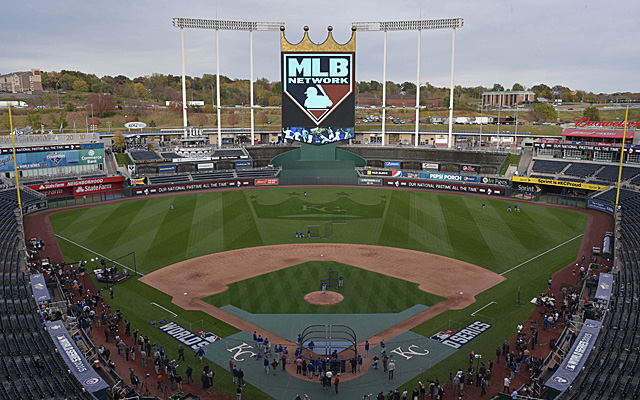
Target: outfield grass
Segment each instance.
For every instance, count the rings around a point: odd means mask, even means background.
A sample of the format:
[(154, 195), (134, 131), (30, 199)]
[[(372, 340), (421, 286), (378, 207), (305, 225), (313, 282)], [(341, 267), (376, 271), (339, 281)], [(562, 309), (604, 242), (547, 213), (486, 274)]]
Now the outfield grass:
[[(429, 192), (397, 191), (354, 188), (333, 188), (301, 187), (218, 192), (145, 199), (56, 213), (50, 217), (56, 233), (105, 256), (117, 258), (134, 251), (139, 272), (147, 273), (182, 260), (226, 250), (274, 244), (301, 243), (295, 236), (295, 231), (306, 231), (308, 225), (320, 225), (337, 217), (336, 209), (347, 210), (347, 225), (334, 225), (334, 236), (328, 239), (305, 239), (305, 242), (335, 242), (391, 246), (433, 253), (469, 262), (505, 275), (506, 281), (478, 295), (475, 303), (463, 310), (448, 311), (413, 329), (426, 337), (447, 328), (459, 329), (476, 320), (491, 323), (493, 328), (447, 359), (427, 371), (417, 379), (438, 378), (446, 382), (449, 373), (464, 365), (471, 350), (490, 356), (502, 341), (515, 335), (517, 325), (526, 321), (534, 307), (527, 302), (545, 289), (547, 278), (558, 269), (575, 260), (587, 217), (576, 211), (522, 203), (522, 213), (506, 212), (508, 199), (489, 199)], [(167, 318), (192, 329), (203, 329), (226, 337), (238, 330), (200, 312), (184, 311), (172, 305), (167, 295), (133, 279), (116, 286), (116, 296), (111, 305), (122, 309), (135, 327), (142, 326), (142, 331), (165, 348), (174, 349), (179, 343), (148, 325), (149, 321)], [(90, 259), (94, 254), (66, 241), (59, 239), (66, 260)], [(234, 394), (230, 379), (222, 379), (218, 389), (227, 394)], [(132, 256), (121, 259), (122, 264), (133, 267)], [(156, 303), (176, 313), (176, 318), (151, 303)], [(470, 314), (493, 301), (497, 302), (475, 315)], [(225, 376), (224, 370), (216, 367), (216, 378)], [(518, 286), (524, 305), (517, 305)], [(258, 394), (257, 389), (251, 388), (251, 393)], [(262, 393), (257, 398), (269, 398)], [(505, 272), (521, 264), (516, 270)], [(168, 207), (173, 201), (175, 209)]]
[[(335, 235), (328, 239), (311, 239), (306, 242), (337, 242), (392, 246), (439, 254), (475, 264), (500, 273), (582, 232), (587, 217), (576, 211), (525, 204), (521, 213), (506, 213), (508, 201), (437, 193), (347, 188), (284, 188), (222, 192), (212, 192), (190, 195), (144, 199), (56, 213), (50, 217), (56, 233), (101, 254), (116, 258), (135, 251), (138, 272), (146, 273), (186, 259), (226, 250), (266, 245), (300, 243), (295, 237), (295, 231), (306, 231), (308, 225), (317, 225), (338, 217), (334, 210), (346, 210), (348, 224), (334, 226)], [(483, 211), (481, 205), (484, 201), (487, 208)], [(169, 209), (172, 201), (176, 209)]]
[[(226, 291), (203, 299), (207, 302), (218, 307), (230, 304), (251, 313), (276, 314), (356, 313), (389, 313), (401, 311), (420, 303), (430, 307), (445, 298), (418, 289), (418, 284), (380, 274), (333, 261), (312, 261), (231, 284)], [(327, 289), (339, 292), (345, 299), (336, 305), (314, 305), (303, 300), (306, 294), (320, 289), (320, 280), (328, 277), (331, 270), (337, 270), (347, 284), (339, 289)], [(287, 293), (284, 297), (273, 293)]]

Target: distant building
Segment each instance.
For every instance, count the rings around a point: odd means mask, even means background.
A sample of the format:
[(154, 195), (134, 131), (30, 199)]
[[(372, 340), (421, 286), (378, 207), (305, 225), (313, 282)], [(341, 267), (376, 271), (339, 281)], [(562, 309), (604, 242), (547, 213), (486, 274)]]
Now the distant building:
[(0, 91), (15, 93), (39, 93), (43, 91), (42, 87), (41, 74), (40, 70), (32, 69), (31, 71), (25, 72), (16, 72), (0, 75)]
[(529, 104), (534, 102), (535, 97), (535, 93), (531, 91), (492, 91), (488, 92), (484, 92), (482, 96), (482, 103), (484, 106), (495, 107), (509, 107), (514, 106), (517, 104)]

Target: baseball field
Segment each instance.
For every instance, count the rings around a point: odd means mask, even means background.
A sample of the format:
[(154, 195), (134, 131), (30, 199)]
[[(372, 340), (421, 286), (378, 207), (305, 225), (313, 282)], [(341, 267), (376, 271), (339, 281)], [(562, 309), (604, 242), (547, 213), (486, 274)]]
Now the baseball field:
[[(351, 188), (305, 188), (299, 187), (211, 192), (150, 198), (58, 212), (49, 216), (66, 261), (88, 260), (90, 268), (99, 266), (99, 258), (104, 256), (147, 276), (131, 279), (115, 286), (111, 308), (120, 308), (133, 325), (166, 349), (177, 349), (178, 342), (150, 325), (150, 321), (171, 320), (191, 330), (203, 330), (225, 337), (238, 333), (239, 329), (201, 310), (180, 308), (168, 293), (143, 282), (161, 270), (172, 271), (176, 280), (182, 282), (181, 268), (165, 269), (171, 265), (193, 259), (206, 269), (207, 255), (265, 246), (278, 251), (285, 264), (290, 257), (291, 263), (266, 274), (259, 268), (260, 258), (252, 259), (246, 269), (258, 271), (239, 281), (230, 278), (218, 289), (213, 281), (203, 301), (218, 308), (232, 306), (250, 313), (276, 314), (385, 313), (399, 312), (416, 305), (430, 307), (443, 303), (444, 293), (438, 282), (396, 277), (394, 265), (376, 269), (375, 265), (337, 260), (297, 263), (296, 249), (331, 243), (389, 247), (441, 256), (438, 273), (415, 266), (417, 274), (440, 276), (443, 285), (454, 291), (457, 280), (464, 281), (465, 269), (452, 269), (449, 278), (443, 257), (477, 266), (501, 277), (476, 296), (473, 304), (442, 312), (411, 328), (414, 333), (427, 337), (448, 328), (461, 329), (477, 319), (492, 325), (490, 329), (467, 346), (426, 371), (426, 377), (444, 379), (468, 357), (469, 350), (490, 355), (503, 340), (514, 336), (517, 325), (527, 320), (534, 308), (528, 301), (544, 290), (552, 273), (576, 259), (587, 218), (582, 212), (522, 203), (521, 212), (507, 211), (508, 201), (437, 193)], [(306, 303), (302, 297), (310, 290), (318, 290), (320, 281), (331, 270), (339, 270), (345, 277), (345, 301), (337, 305), (317, 306)], [(223, 379), (225, 369), (216, 366), (216, 390), (229, 394), (235, 393), (230, 379)], [(246, 398), (266, 398), (256, 387), (245, 389)], [(399, 269), (403, 268), (402, 259), (397, 259)], [(417, 384), (418, 376), (406, 385)], [(304, 238), (296, 237), (297, 231), (305, 234)], [(180, 290), (190, 293), (190, 285)], [(518, 292), (523, 302), (518, 305)]]

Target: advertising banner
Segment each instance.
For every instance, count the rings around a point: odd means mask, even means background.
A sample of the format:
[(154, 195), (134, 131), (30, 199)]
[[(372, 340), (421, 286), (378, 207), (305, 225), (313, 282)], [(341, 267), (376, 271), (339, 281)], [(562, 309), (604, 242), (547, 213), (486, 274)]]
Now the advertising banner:
[[(605, 151), (619, 153), (620, 151), (621, 145), (616, 144), (614, 145), (605, 143), (589, 144), (561, 143), (534, 143), (534, 148), (541, 149), (548, 148), (548, 149), (571, 150), (596, 151)], [(625, 145), (625, 152), (634, 153), (640, 152), (640, 145)]]
[(360, 185), (371, 186), (382, 186), (382, 179), (378, 178), (359, 178), (358, 180), (358, 184)]
[(214, 163), (200, 163), (196, 165), (199, 170), (202, 169), (213, 169), (214, 167)]
[(425, 169), (431, 169), (438, 170), (439, 168), (439, 164), (437, 163), (429, 163), (426, 162), (422, 163), (422, 168)]
[(252, 165), (252, 161), (236, 161), (235, 164), (236, 168), (241, 167), (251, 167)]
[(611, 215), (614, 215), (614, 206), (609, 204), (605, 203), (595, 200), (588, 200), (587, 208), (588, 206), (588, 208), (597, 210), (605, 212)]
[(264, 179), (255, 179), (254, 181), (254, 185), (258, 186), (273, 185), (278, 185), (279, 183), (279, 179), (277, 178), (268, 178)]
[(158, 168), (158, 172), (175, 172), (175, 165), (159, 165)]
[(385, 161), (384, 164), (385, 167), (391, 167), (400, 168), (401, 166), (401, 165), (400, 161)]
[(477, 337), (481, 334), (489, 329), (492, 325), (479, 321), (475, 321), (466, 327), (450, 336), (441, 342), (443, 344), (458, 349)]
[(253, 186), (253, 179), (236, 179), (238, 180), (215, 181), (208, 182), (190, 183), (157, 186), (141, 188), (134, 188), (132, 192), (134, 196), (144, 196), (162, 193), (197, 190), (203, 190), (223, 188), (231, 188), (233, 187), (238, 188), (248, 186)]
[(456, 182), (479, 182), (481, 178), (473, 176), (466, 176), (453, 174), (437, 173), (426, 173), (426, 179), (433, 180), (458, 181)]
[(82, 356), (82, 352), (78, 349), (75, 343), (61, 321), (45, 322), (46, 329), (58, 351), (68, 368), (74, 376), (89, 393), (94, 393), (104, 389), (108, 389), (109, 385), (98, 375), (86, 359)]
[[(85, 143), (83, 144), (65, 144), (47, 145), (43, 145), (20, 147), (16, 147), (16, 153), (48, 152), (57, 151), (71, 150), (88, 149), (97, 149), (104, 148), (104, 143)], [(0, 154), (12, 154), (13, 152), (12, 147), (7, 147), (3, 148), (0, 148)], [(9, 139), (8, 144), (12, 144)], [(10, 136), (2, 136), (5, 137), (10, 138)], [(39, 134), (38, 137), (44, 136)]]
[(509, 186), (510, 181), (507, 179), (496, 178), (490, 177), (481, 177), (479, 181), (480, 182), (484, 184), (496, 185), (503, 186)]
[(378, 176), (391, 176), (392, 174), (392, 172), (388, 170), (364, 170), (363, 173), (367, 175)]
[(170, 322), (166, 324), (159, 327), (160, 330), (166, 333), (173, 338), (177, 340), (192, 350), (196, 350), (209, 344), (211, 342), (199, 336), (185, 328), (173, 322)]
[(547, 387), (563, 392), (568, 389), (582, 369), (595, 343), (601, 329), (601, 323), (590, 319), (586, 319), (579, 334), (574, 343), (561, 365), (546, 383)]
[(124, 179), (122, 176), (115, 176), (111, 177), (107, 177), (93, 178), (77, 180), (57, 182), (46, 183), (28, 186), (28, 187), (37, 191), (42, 191), (54, 189), (96, 184), (118, 183), (122, 183)]
[(31, 274), (30, 277), (30, 282), (34, 298), (37, 302), (50, 301), (50, 295), (47, 289), (43, 274)]
[(101, 192), (117, 190), (122, 190), (122, 184), (107, 183), (103, 184), (96, 184), (73, 186), (73, 195), (84, 195)]
[(477, 168), (476, 166), (466, 165), (462, 165), (461, 168), (462, 171), (465, 172), (477, 172)]
[(174, 163), (189, 162), (208, 161), (210, 161), (214, 158), (212, 157), (193, 157), (189, 158), (174, 158), (170, 161)]
[(470, 184), (458, 183), (440, 183), (424, 181), (398, 180), (392, 179), (384, 179), (384, 186), (391, 186), (399, 188), (424, 189), (444, 190), (451, 191), (456, 191), (488, 195), (497, 196), (504, 196), (505, 192), (504, 188), (499, 188), (482, 186)]
[(559, 180), (536, 178), (523, 177), (515, 176), (511, 178), (513, 182), (518, 182), (538, 184), (558, 186), (579, 189), (593, 190), (595, 191), (608, 189), (610, 187), (606, 186), (585, 183)]
[(601, 273), (599, 276), (599, 280), (595, 298), (600, 300), (609, 301), (611, 297), (613, 281), (613, 275), (606, 273)]
[[(98, 148), (94, 149), (88, 149), (52, 151), (40, 151), (16, 154), (16, 162), (19, 170), (79, 165), (99, 164), (103, 163), (104, 153), (104, 148)], [(0, 155), (0, 171), (9, 171), (14, 169), (13, 162), (13, 154), (8, 154)]]
[(48, 208), (48, 205), (47, 200), (42, 200), (34, 202), (33, 202), (23, 206), (23, 214), (26, 215), (36, 211), (43, 210)]
[(132, 178), (130, 179), (130, 183), (132, 186), (135, 185), (145, 185), (146, 183), (146, 177), (142, 177), (140, 178)]

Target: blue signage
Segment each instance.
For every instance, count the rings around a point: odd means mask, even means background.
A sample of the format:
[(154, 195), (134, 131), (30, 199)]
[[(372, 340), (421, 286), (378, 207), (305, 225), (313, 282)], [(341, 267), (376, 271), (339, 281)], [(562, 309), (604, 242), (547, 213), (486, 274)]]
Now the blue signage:
[(251, 161), (237, 161), (235, 164), (236, 167), (251, 167), (252, 163)]
[(162, 165), (158, 166), (158, 171), (161, 172), (174, 172), (175, 170), (175, 166), (173, 165)]
[(466, 176), (453, 174), (437, 173), (428, 173), (426, 179), (435, 180), (455, 181), (458, 182), (480, 182), (480, 178), (473, 176)]
[(399, 168), (401, 167), (401, 163), (398, 161), (385, 161), (384, 166), (387, 167), (395, 167)]
[(588, 200), (588, 208), (589, 208), (605, 212), (611, 215), (614, 215), (614, 206), (599, 201), (593, 200)]

